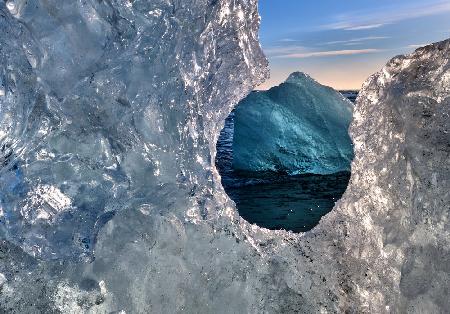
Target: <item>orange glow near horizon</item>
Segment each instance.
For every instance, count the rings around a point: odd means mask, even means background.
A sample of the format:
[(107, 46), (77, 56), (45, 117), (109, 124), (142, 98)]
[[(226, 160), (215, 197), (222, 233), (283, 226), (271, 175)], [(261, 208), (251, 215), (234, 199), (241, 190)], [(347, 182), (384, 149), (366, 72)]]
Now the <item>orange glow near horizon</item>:
[(381, 70), (388, 60), (383, 59), (371, 64), (361, 62), (353, 63), (350, 68), (348, 63), (334, 66), (329, 68), (325, 67), (314, 67), (314, 68), (306, 66), (292, 69), (271, 69), (270, 78), (265, 82), (256, 88), (258, 90), (267, 90), (284, 82), (292, 72), (299, 71), (306, 73), (323, 85), (329, 86), (337, 90), (359, 90), (364, 82), (373, 74)]
[(260, 41), (263, 50), (270, 64), (271, 78), (256, 88), (260, 90), (265, 90), (284, 82), (291, 73), (298, 71), (306, 73), (320, 83), (339, 90), (353, 90), (360, 89), (365, 81), (373, 74), (379, 71), (392, 57), (412, 53), (416, 48), (447, 39), (450, 35), (450, 0), (404, 0), (362, 1), (354, 0), (340, 1), (326, 0), (320, 1), (260, 0), (259, 11), (261, 15)]

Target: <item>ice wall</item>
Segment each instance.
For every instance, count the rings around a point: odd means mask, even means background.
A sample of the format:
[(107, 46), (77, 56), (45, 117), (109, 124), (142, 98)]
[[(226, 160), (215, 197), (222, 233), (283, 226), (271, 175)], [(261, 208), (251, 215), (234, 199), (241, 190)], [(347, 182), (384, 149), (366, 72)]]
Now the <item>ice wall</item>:
[[(256, 34), (259, 19), (254, 1), (119, 1), (17, 1), (2, 2), (2, 67), (0, 71), (4, 94), (1, 99), (1, 158), (3, 162), (0, 177), (3, 230), (9, 239), (34, 256), (46, 259), (70, 259), (91, 258), (96, 235), (103, 225), (119, 211), (167, 199), (168, 204), (154, 203), (159, 212), (168, 212), (175, 201), (187, 194), (205, 193), (207, 182), (212, 181), (211, 152), (219, 125), (234, 104), (265, 75), (265, 61), (260, 50)], [(187, 203), (179, 211), (184, 214)], [(173, 193), (172, 197), (161, 196)]]
[(179, 313), (202, 313), (383, 312), (395, 311), (444, 312), (448, 307), (449, 242), (448, 227), (449, 182), (448, 178), (449, 41), (419, 50), (411, 56), (395, 58), (383, 71), (368, 80), (358, 101), (352, 131), (356, 154), (350, 187), (336, 208), (313, 231), (301, 235), (261, 229), (240, 219), (232, 202), (225, 196), (214, 163), (215, 141), (231, 108), (266, 76), (266, 64), (257, 41), (258, 21), (255, 0), (60, 1), (19, 0), (0, 3), (0, 152), (0, 312), (17, 313)]
[(267, 91), (253, 92), (238, 104), (234, 117), (233, 158), (233, 167), (238, 170), (253, 171), (270, 171), (285, 172), (291, 174), (311, 173), (320, 174), (328, 174), (350, 170), (350, 164), (353, 157), (353, 149), (348, 130), (352, 118), (353, 104), (332, 88), (321, 85), (309, 76), (300, 72), (295, 72), (290, 75), (286, 82)]
[(449, 162), (450, 144), (450, 39), (415, 50), (413, 54), (395, 57), (379, 72), (365, 82), (358, 98), (350, 135), (355, 145), (355, 159), (352, 165), (352, 176), (350, 185), (343, 198), (319, 229), (325, 231), (340, 223), (340, 232), (343, 236), (340, 258), (345, 268), (351, 269), (349, 292), (360, 300), (362, 309), (369, 312), (445, 313), (449, 307), (448, 290), (450, 286), (450, 232), (448, 216), (450, 209), (450, 166)]

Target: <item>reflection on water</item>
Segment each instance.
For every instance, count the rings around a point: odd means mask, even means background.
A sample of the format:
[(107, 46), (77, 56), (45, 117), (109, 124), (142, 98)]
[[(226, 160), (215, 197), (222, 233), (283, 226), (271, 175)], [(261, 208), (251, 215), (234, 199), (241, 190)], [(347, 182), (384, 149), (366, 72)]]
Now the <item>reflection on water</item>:
[(232, 167), (232, 147), (234, 124), (234, 116), (232, 112), (227, 119), (217, 144), (217, 153), (216, 164), (222, 177), (222, 183), (228, 195), (236, 204), (240, 215), (249, 222), (268, 229), (283, 229), (298, 232), (308, 231), (318, 224), (322, 216), (328, 213), (333, 208), (336, 201), (341, 198), (348, 184), (350, 173), (345, 172), (329, 175), (308, 175), (289, 176), (277, 173), (247, 173), (234, 171)]

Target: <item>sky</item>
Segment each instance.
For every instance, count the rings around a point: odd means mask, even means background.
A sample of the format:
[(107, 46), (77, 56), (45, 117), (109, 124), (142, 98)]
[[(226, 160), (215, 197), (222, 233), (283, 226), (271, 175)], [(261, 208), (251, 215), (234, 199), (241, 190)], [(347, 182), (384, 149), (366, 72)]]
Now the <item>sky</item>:
[(359, 89), (364, 81), (372, 74), (378, 71), (394, 56), (412, 52), (417, 48), (426, 44), (450, 38), (450, 0), (259, 0), (259, 11), (262, 19), (261, 24), (260, 37), (263, 49), (269, 60), (271, 74), (271, 78), (257, 89), (267, 89), (281, 83), (294, 71), (301, 71), (307, 73), (323, 84), (339, 89)]

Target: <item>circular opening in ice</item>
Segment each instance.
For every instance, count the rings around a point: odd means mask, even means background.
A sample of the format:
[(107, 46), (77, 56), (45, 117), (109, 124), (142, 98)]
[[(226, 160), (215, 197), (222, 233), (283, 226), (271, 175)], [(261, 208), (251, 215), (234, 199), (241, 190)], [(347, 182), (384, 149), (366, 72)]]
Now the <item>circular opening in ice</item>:
[[(243, 139), (237, 139), (236, 136), (251, 136), (244, 133), (235, 134), (236, 112), (245, 100), (243, 100), (229, 115), (221, 132), (217, 145), (216, 165), (221, 176), (222, 184), (227, 194), (235, 203), (241, 217), (253, 224), (272, 230), (289, 230), (295, 232), (305, 232), (311, 230), (319, 223), (321, 218), (332, 210), (336, 202), (341, 198), (347, 187), (350, 177), (350, 171), (341, 171), (325, 174), (299, 173), (301, 174), (290, 173), (284, 169), (274, 169), (270, 171), (248, 171), (236, 169), (233, 159), (237, 141), (242, 145)], [(252, 120), (252, 125), (260, 135), (264, 126)], [(266, 134), (257, 141), (269, 140)], [(249, 154), (250, 158), (257, 158), (255, 154)], [(353, 92), (348, 98), (354, 100)], [(248, 138), (249, 142), (255, 139)]]

